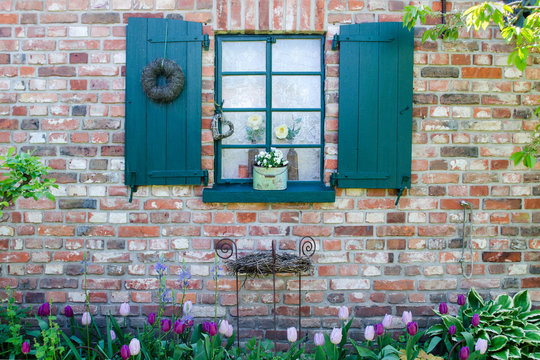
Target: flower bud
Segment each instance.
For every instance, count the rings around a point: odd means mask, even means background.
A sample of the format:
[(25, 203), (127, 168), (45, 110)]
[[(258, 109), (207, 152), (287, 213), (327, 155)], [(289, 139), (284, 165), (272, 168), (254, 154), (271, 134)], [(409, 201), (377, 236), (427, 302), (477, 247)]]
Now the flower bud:
[(171, 327), (171, 320), (169, 319), (162, 319), (161, 322), (161, 330), (162, 332), (166, 332), (170, 331)]
[(89, 312), (84, 312), (81, 319), (81, 324), (85, 326), (89, 325), (91, 322), (92, 321), (91, 316)]
[(468, 347), (462, 347), (460, 350), (459, 355), (459, 359), (462, 360), (467, 360), (469, 358), (470, 352)]
[(484, 354), (487, 350), (488, 346), (488, 341), (484, 339), (480, 338), (479, 338), (476, 343), (475, 346), (475, 350), (480, 352), (480, 354)]
[(74, 315), (73, 309), (70, 307), (72, 306), (66, 305), (64, 309), (64, 315), (69, 318), (72, 318)]
[(218, 332), (222, 335), (225, 336), (226, 332), (227, 333), (229, 326), (229, 324), (227, 320), (222, 320), (220, 323)]
[(342, 338), (342, 329), (340, 328), (333, 328), (333, 329), (330, 335), (330, 340), (334, 345), (338, 345), (341, 342)]
[(123, 360), (127, 360), (130, 356), (130, 353), (128, 345), (122, 345), (121, 350), (120, 349), (121, 356)]
[(471, 321), (471, 325), (474, 327), (478, 327), (480, 322), (480, 318), (478, 314), (474, 314)]
[(297, 331), (295, 327), (289, 327), (287, 330), (287, 340), (292, 343), (296, 342), (297, 340)]
[(446, 303), (444, 302), (439, 304), (439, 313), (443, 315), (448, 313), (448, 307)]
[(466, 299), (464, 295), (463, 294), (459, 294), (458, 297), (457, 301), (458, 305), (462, 306), (465, 305), (466, 301)]
[(182, 315), (185, 316), (189, 316), (191, 313), (193, 306), (192, 302), (190, 301), (186, 301), (183, 305), (183, 310)]
[(120, 315), (126, 317), (124, 316), (128, 316), (130, 313), (130, 306), (129, 304), (124, 302), (124, 303), (121, 304), (119, 311)]
[(139, 354), (140, 350), (140, 343), (138, 339), (137, 338), (133, 338), (130, 342), (129, 347), (130, 356), (135, 356)]
[(22, 345), (22, 346), (21, 350), (23, 354), (28, 354), (30, 351), (30, 345), (28, 341), (24, 341)]
[(416, 322), (411, 322), (407, 324), (407, 333), (412, 336), (416, 335), (418, 331), (418, 326)]
[(314, 342), (316, 346), (323, 346), (325, 342), (324, 335), (321, 333), (316, 333), (314, 336)]
[(154, 325), (154, 324), (156, 320), (156, 314), (152, 312), (148, 316), (148, 320), (147, 320), (150, 325)]
[(117, 338), (116, 336), (116, 332), (115, 334), (114, 330), (110, 330), (110, 335), (111, 341), (113, 341)]
[(365, 327), (365, 331), (364, 336), (366, 340), (370, 341), (374, 339), (375, 335), (375, 331), (374, 326), (370, 326), (372, 325)]
[(412, 315), (411, 311), (404, 311), (402, 317), (402, 321), (404, 325), (406, 325), (410, 322), (412, 322)]
[(375, 332), (377, 336), (379, 336), (383, 334), (384, 332), (384, 327), (382, 323), (379, 323), (375, 325)]
[(390, 328), (390, 327), (392, 323), (392, 315), (387, 314), (386, 313), (382, 322), (384, 328)]
[(43, 303), (38, 309), (38, 316), (49, 316), (50, 314), (50, 307), (49, 303)]
[(231, 338), (230, 337), (234, 335), (234, 330), (233, 326), (229, 324), (227, 331), (225, 335), (225, 337)]
[(451, 325), (448, 329), (448, 333), (452, 336), (456, 333), (457, 330), (455, 325)]
[(186, 328), (187, 327), (185, 323), (186, 322), (184, 322), (180, 320), (176, 320), (173, 326), (173, 331), (177, 334), (182, 334)]
[(206, 333), (211, 336), (211, 337), (216, 335), (218, 333), (218, 329), (217, 324), (216, 324), (213, 322), (203, 322), (202, 326), (202, 330)]
[(341, 306), (339, 309), (338, 313), (338, 317), (340, 320), (344, 320), (344, 321), (348, 319), (349, 315), (349, 309), (345, 306)]

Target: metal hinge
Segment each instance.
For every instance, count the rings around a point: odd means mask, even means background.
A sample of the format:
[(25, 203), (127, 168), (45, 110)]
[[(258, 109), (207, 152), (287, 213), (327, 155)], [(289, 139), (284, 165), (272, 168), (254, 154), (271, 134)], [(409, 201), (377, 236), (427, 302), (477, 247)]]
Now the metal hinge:
[(398, 206), (399, 201), (406, 187), (407, 188), (409, 185), (410, 177), (408, 176), (403, 176), (402, 179), (400, 187), (398, 190), (397, 198), (395, 202), (395, 206)]
[(335, 34), (332, 41), (332, 50), (337, 50), (339, 46), (339, 43), (344, 42), (392, 42), (395, 38), (391, 37), (364, 35), (341, 35)]
[(209, 35), (204, 33), (201, 37), (201, 35), (190, 35), (176, 36), (171, 39), (162, 39), (164, 40), (158, 39), (159, 40), (151, 39), (146, 40), (151, 43), (165, 43), (188, 42), (201, 42), (205, 50), (209, 50), (210, 41), (209, 39)]
[(133, 195), (137, 190), (138, 189), (138, 185), (135, 185), (136, 177), (136, 172), (130, 172), (130, 181), (131, 179), (130, 192), (129, 203), (132, 203)]

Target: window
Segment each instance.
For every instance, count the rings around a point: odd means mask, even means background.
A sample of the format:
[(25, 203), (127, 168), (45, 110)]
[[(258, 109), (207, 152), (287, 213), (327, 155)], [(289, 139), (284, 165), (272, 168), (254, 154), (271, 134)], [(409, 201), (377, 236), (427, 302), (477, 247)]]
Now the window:
[(289, 160), (289, 181), (322, 181), (323, 129), (323, 64), (322, 53), (323, 39), (319, 36), (289, 37), (285, 36), (219, 36), (217, 40), (217, 61), (216, 98), (218, 103), (223, 102), (223, 116), (233, 123), (235, 131), (232, 136), (224, 139), (217, 145), (216, 177), (217, 183), (251, 183), (253, 157), (261, 150), (269, 150), (273, 147), (280, 149)]

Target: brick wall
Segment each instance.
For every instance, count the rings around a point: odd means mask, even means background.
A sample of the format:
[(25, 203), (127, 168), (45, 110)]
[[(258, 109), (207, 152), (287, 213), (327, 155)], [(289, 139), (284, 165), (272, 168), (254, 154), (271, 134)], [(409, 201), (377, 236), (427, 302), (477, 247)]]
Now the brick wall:
[[(527, 142), (536, 123), (531, 110), (539, 99), (540, 70), (534, 65), (524, 73), (506, 65), (509, 48), (493, 28), (473, 34), (464, 32), (459, 42), (416, 42), (412, 188), (394, 208), (394, 190), (338, 189), (336, 203), (310, 204), (203, 204), (201, 200), (202, 187), (180, 186), (141, 187), (130, 204), (123, 181), (125, 25), (129, 16), (170, 17), (205, 22), (204, 31), (212, 37), (214, 31), (326, 31), (326, 177), (337, 167), (338, 53), (328, 49), (339, 23), (375, 21), (400, 21), (404, 2), (380, 0), (176, 0), (0, 0), (0, 149), (3, 153), (12, 145), (21, 150), (33, 150), (51, 167), (59, 185), (56, 202), (21, 200), (6, 213), (0, 231), (0, 285), (14, 287), (18, 301), (33, 305), (51, 298), (60, 310), (65, 302), (83, 304), (81, 262), (85, 250), (90, 258), (88, 287), (93, 311), (102, 315), (126, 300), (132, 303), (133, 323), (155, 305), (157, 281), (152, 277), (151, 266), (162, 255), (170, 266), (171, 287), (183, 259), (195, 278), (187, 295), (200, 306), (212, 307), (215, 284), (208, 272), (213, 262), (213, 240), (227, 236), (237, 239), (240, 250), (267, 249), (275, 238), (281, 249), (293, 249), (300, 236), (311, 235), (317, 239), (316, 274), (304, 283), (306, 326), (315, 328), (331, 326), (338, 307), (346, 303), (362, 319), (410, 309), (417, 316), (427, 316), (438, 301), (455, 303), (457, 295), (474, 286), (487, 296), (527, 288), (536, 304), (540, 303), (540, 199), (540, 173), (509, 164), (508, 155)], [(270, 323), (252, 320), (254, 315), (271, 317), (269, 281), (248, 281), (241, 293), (242, 310), (254, 332), (261, 335)], [(213, 170), (213, 149), (210, 129), (213, 96), (214, 52), (203, 53), (203, 167)], [(473, 203), (474, 276), (469, 281), (460, 275), (462, 199)], [(296, 278), (278, 277), (280, 327), (294, 324), (294, 313)], [(235, 301), (233, 279), (222, 279), (219, 284), (220, 312), (230, 312)]]

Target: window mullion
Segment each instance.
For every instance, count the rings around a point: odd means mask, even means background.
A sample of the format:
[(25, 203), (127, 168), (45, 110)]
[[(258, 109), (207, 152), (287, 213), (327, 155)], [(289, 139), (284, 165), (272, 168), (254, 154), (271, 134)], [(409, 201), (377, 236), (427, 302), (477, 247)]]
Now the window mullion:
[(272, 136), (272, 72), (272, 36), (268, 36), (266, 43), (266, 107), (266, 139), (265, 143), (266, 151), (270, 151)]

